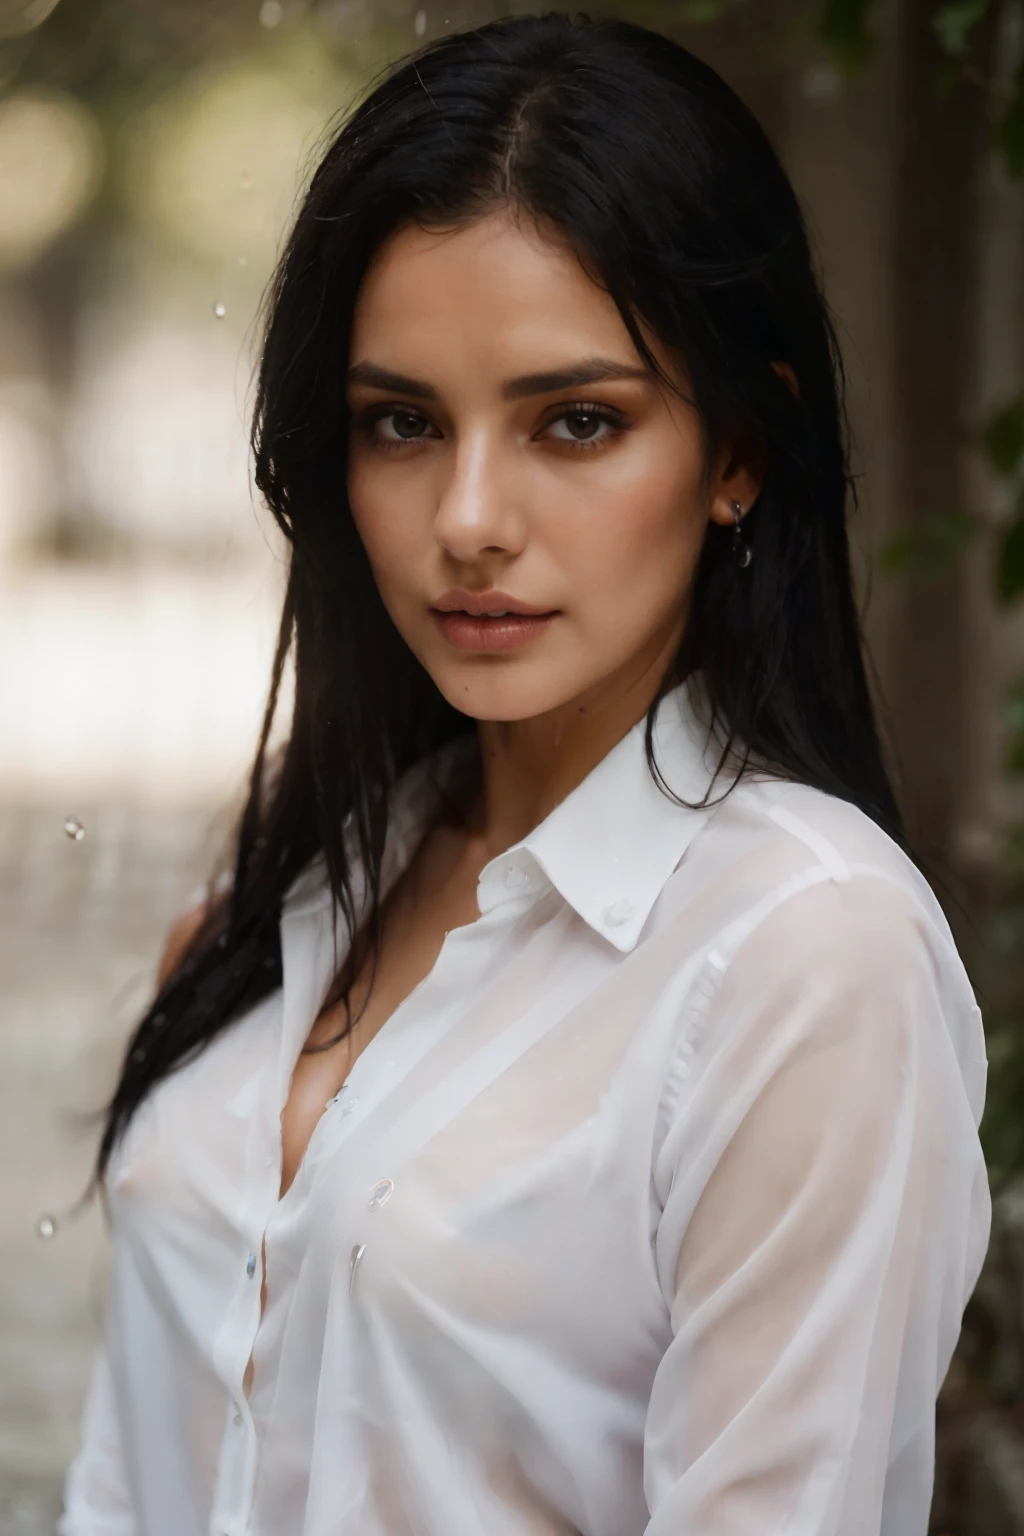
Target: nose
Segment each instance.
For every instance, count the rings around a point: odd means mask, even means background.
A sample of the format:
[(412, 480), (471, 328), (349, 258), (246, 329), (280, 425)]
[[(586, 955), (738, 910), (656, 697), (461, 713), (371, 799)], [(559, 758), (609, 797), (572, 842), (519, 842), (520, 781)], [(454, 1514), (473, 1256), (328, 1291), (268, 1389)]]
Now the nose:
[(450, 474), (442, 489), (435, 517), (435, 534), (440, 544), (455, 559), (461, 562), (471, 562), (488, 553), (515, 555), (521, 551), (526, 537), (525, 519), (522, 514), (517, 474), (511, 457), (498, 441), (496, 433), (485, 428), (459, 438), (450, 461)]

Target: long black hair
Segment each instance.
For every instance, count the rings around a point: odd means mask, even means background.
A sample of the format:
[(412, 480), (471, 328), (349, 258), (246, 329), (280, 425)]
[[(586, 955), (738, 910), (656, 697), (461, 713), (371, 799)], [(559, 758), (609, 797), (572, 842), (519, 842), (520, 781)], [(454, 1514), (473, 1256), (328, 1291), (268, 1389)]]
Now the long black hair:
[[(264, 726), (236, 836), (231, 888), (210, 899), (200, 927), (129, 1041), (119, 1083), (109, 1105), (93, 1178), (101, 1185), (112, 1149), (152, 1087), (282, 982), (279, 925), (283, 897), (303, 869), (319, 855), (352, 939), (379, 953), (381, 863), (394, 784), (405, 768), (476, 726), (445, 700), (386, 615), (351, 514), (346, 491), (347, 408), (345, 382), (352, 313), (363, 274), (385, 238), (412, 220), (428, 228), (458, 228), (502, 208), (560, 229), (586, 270), (613, 298), (641, 358), (671, 387), (641, 333), (643, 320), (683, 367), (702, 429), (707, 466), (722, 443), (744, 443), (764, 467), (763, 486), (743, 525), (754, 559), (742, 572), (731, 557), (729, 530), (709, 526), (697, 569), (687, 632), (646, 719), (650, 767), (654, 708), (673, 683), (699, 668), (713, 709), (737, 743), (781, 774), (853, 802), (902, 844), (905, 836), (884, 763), (865, 674), (846, 530), (847, 501), (857, 497), (849, 472), (842, 361), (797, 198), (763, 129), (726, 83), (686, 48), (636, 24), (554, 11), (505, 19), (429, 42), (385, 72), (336, 133), (316, 170), (270, 289), (252, 433), (257, 485), (290, 545), (289, 574)], [(266, 751), (288, 654), (294, 657), (295, 693), (290, 735), (271, 771)], [(351, 876), (357, 858), (369, 877), (369, 921), (358, 935)], [(771, 364), (782, 360), (797, 377), (795, 393)]]

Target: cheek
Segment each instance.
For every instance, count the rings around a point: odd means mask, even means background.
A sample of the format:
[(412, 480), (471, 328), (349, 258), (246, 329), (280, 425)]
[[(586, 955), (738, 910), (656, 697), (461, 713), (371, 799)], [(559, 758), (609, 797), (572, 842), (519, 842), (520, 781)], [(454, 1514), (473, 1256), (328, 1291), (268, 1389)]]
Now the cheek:
[(660, 618), (677, 608), (690, 588), (705, 533), (706, 517), (699, 506), (696, 486), (678, 477), (650, 475), (627, 485), (610, 485), (577, 506), (572, 517), (551, 520), (551, 549), (566, 575), (580, 619), (591, 614), (607, 616), (609, 602), (636, 609), (639, 618)]
[(417, 517), (415, 495), (396, 496), (394, 483), (384, 484), (371, 466), (362, 467), (358, 465), (350, 467), (348, 479), (348, 496), (354, 522), (382, 592), (401, 589), (422, 561), (425, 543), (429, 543), (429, 523)]

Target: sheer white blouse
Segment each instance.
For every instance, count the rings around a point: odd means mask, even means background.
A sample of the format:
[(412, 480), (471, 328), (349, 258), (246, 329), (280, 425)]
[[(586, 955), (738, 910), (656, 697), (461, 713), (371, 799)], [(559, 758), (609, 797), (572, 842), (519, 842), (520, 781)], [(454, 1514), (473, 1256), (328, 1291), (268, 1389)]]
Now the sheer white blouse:
[[(333, 976), (332, 905), (319, 863), (294, 885), (282, 915), (283, 986), (153, 1092), (111, 1162), (112, 1267), (105, 1336), (98, 1345), (77, 1457), (67, 1474), (61, 1536), (722, 1536), (925, 1536), (934, 1481), (934, 1406), (988, 1242), (992, 1205), (978, 1135), (988, 1070), (980, 1014), (942, 913), (923, 877), (860, 811), (818, 791), (753, 776), (706, 810), (675, 806), (648, 775), (641, 720), (537, 828), (482, 870), (476, 920), (449, 933), (435, 965), (358, 1057), (342, 1092), (326, 1106), (292, 1186), (280, 1200), (280, 1117), (294, 1064)], [(662, 703), (655, 736), (658, 764), (675, 793), (697, 800), (711, 777), (693, 695), (684, 684)], [(408, 863), (430, 815), (423, 764), (402, 779), (387, 850), (385, 889)], [(261, 1248), (265, 1238), (268, 1298), (260, 1322)], [(251, 1352), (256, 1372), (247, 1398), (242, 1383)]]

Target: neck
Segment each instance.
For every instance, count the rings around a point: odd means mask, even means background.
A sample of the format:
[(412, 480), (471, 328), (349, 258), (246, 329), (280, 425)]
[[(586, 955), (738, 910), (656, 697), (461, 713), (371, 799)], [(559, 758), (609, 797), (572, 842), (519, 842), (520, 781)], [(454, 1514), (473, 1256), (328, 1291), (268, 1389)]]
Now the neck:
[(638, 676), (608, 680), (556, 709), (519, 721), (478, 721), (481, 773), (479, 798), (469, 822), (469, 831), (483, 858), (489, 860), (526, 836), (570, 793), (646, 713), (659, 688), (664, 671), (664, 658), (659, 666), (645, 668)]

